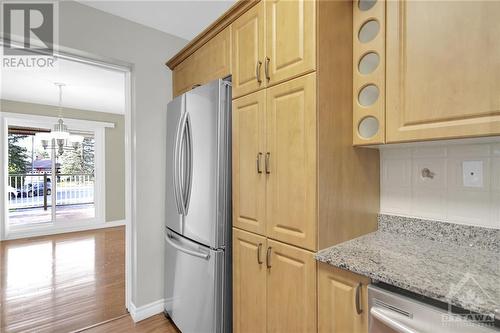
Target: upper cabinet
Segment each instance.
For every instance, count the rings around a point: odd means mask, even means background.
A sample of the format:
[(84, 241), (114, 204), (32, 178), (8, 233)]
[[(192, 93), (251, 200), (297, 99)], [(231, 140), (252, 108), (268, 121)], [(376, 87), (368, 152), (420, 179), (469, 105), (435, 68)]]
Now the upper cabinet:
[(354, 3), (354, 144), (373, 144), (500, 135), (500, 43), (496, 42), (500, 33), (500, 1), (473, 1), (469, 2), (383, 1), (362, 0)]
[(231, 74), (231, 28), (227, 27), (207, 42), (182, 62), (173, 69), (173, 95), (177, 96), (197, 86), (218, 78), (222, 78)]
[(232, 35), (233, 81), (233, 99), (257, 90), (266, 86), (263, 64), (265, 59), (264, 26), (265, 11), (264, 10), (264, 4), (261, 2), (250, 9), (235, 21), (232, 25), (233, 37)]
[(267, 79), (269, 86), (297, 76), (315, 69), (316, 52), (316, 10), (315, 12), (316, 1), (306, 0), (270, 0), (265, 1), (266, 13), (266, 57), (264, 65)]
[(315, 1), (305, 0), (290, 1), (286, 0), (269, 0), (260, 2), (232, 23), (233, 36), (232, 40), (233, 64), (233, 99), (268, 86), (276, 84), (315, 70), (316, 56), (316, 20)]

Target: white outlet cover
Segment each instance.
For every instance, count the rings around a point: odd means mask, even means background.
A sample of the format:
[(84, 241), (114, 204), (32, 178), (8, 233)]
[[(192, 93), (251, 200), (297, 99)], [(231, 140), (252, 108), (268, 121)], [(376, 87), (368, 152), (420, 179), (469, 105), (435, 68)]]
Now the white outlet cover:
[(463, 161), (462, 165), (463, 175), (463, 186), (466, 187), (477, 187), (475, 188), (483, 187), (483, 161)]

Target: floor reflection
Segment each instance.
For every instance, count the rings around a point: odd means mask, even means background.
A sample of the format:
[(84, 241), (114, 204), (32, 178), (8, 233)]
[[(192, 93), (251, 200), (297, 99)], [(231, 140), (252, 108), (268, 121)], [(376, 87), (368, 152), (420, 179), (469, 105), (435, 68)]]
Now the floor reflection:
[(126, 313), (124, 294), (124, 257), (125, 247), (123, 227), (11, 241), (0, 242), (0, 263), (1, 311), (0, 332), (21, 332), (34, 330), (38, 332), (67, 332), (113, 318)]

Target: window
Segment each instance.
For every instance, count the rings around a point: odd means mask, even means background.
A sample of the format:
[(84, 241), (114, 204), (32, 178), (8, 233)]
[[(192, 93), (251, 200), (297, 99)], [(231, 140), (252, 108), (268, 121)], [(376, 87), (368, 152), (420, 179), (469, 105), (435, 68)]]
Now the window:
[(105, 202), (105, 161), (104, 157), (105, 137), (105, 127), (112, 127), (114, 124), (70, 119), (64, 119), (71, 133), (71, 139), (61, 142), (47, 136), (57, 118), (18, 114), (3, 114), (2, 119), (2, 133), (5, 176), (3, 182), (5, 196), (3, 202), (4, 224), (3, 229), (6, 236), (29, 230), (42, 230), (104, 222)]

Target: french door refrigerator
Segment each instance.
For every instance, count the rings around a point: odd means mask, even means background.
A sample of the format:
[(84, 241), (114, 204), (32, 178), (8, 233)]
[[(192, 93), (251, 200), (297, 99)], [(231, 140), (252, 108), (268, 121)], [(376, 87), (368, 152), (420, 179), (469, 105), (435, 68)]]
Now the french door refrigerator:
[(200, 332), (231, 332), (231, 163), (231, 87), (229, 82), (219, 79), (194, 89), (176, 98), (167, 106), (166, 217), (165, 239), (166, 243), (165, 285), (166, 295), (165, 312), (183, 333)]

